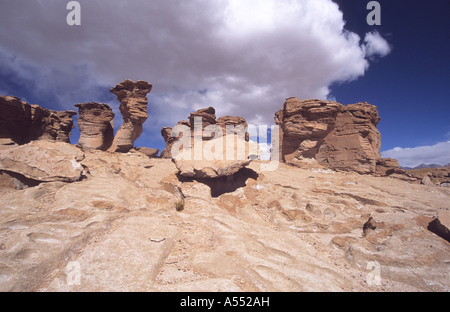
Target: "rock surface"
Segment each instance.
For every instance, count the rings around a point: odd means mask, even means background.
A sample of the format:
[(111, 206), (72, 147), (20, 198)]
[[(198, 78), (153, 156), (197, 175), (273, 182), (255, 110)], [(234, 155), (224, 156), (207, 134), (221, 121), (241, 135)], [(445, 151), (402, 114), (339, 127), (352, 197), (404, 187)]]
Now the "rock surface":
[(90, 149), (107, 150), (112, 144), (114, 136), (113, 124), (114, 114), (111, 108), (106, 104), (92, 102), (88, 103), (82, 103), (75, 105), (79, 110), (78, 124), (80, 131), (80, 138), (77, 144), (84, 149)]
[(388, 176), (394, 174), (402, 174), (402, 175), (406, 173), (399, 165), (398, 161), (396, 159), (388, 158), (381, 158), (376, 161), (376, 174), (382, 176)]
[(150, 158), (154, 158), (157, 157), (158, 153), (159, 153), (159, 149), (144, 147), (136, 147), (135, 149), (140, 152), (144, 154)]
[[(174, 163), (168, 159), (151, 159), (140, 153), (115, 153), (94, 150), (84, 152), (84, 158), (75, 161), (84, 167), (86, 178), (75, 183), (49, 182), (22, 189), (0, 187), (0, 291), (9, 291), (262, 291), (450, 291), (449, 265), (450, 243), (428, 228), (437, 215), (439, 219), (450, 201), (450, 189), (408, 183), (397, 179), (319, 169), (304, 169), (281, 164), (276, 171), (260, 171), (261, 160), (252, 161), (245, 170), (250, 170), (241, 186), (231, 189), (224, 185), (211, 186), (200, 181), (179, 179)], [(64, 143), (52, 143), (56, 148), (45, 147), (43, 159), (55, 166), (57, 159), (51, 153), (59, 153)], [(371, 283), (372, 263), (379, 265), (379, 283)], [(212, 187), (220, 188), (212, 197)], [(30, 145), (43, 144), (39, 140)], [(38, 167), (46, 165), (40, 161)]]
[(173, 160), (181, 176), (192, 178), (209, 178), (209, 179), (228, 176), (232, 175), (249, 164), (252, 160), (248, 158), (255, 146), (250, 143), (237, 136), (234, 141), (228, 141), (223, 137), (216, 138), (205, 141), (201, 141), (191, 147), (183, 150), (175, 156), (173, 156)]
[(56, 181), (73, 182), (81, 179), (83, 172), (83, 168), (80, 163), (84, 156), (82, 152), (74, 146), (66, 143), (58, 142), (34, 141), (25, 145), (8, 147), (0, 149), (0, 170), (20, 174), (26, 178), (41, 182), (51, 182)]
[(117, 96), (117, 98), (121, 103), (119, 108), (123, 118), (123, 124), (117, 132), (111, 147), (109, 150), (117, 152), (128, 152), (132, 147), (133, 149), (134, 142), (141, 134), (143, 130), (142, 125), (148, 118), (147, 107), (148, 101), (146, 96), (152, 89), (152, 85), (147, 82), (140, 80), (136, 82), (126, 79), (110, 90)]
[[(227, 135), (227, 128), (232, 135), (249, 142), (249, 134), (247, 130), (248, 125), (245, 119), (241, 117), (231, 116), (224, 116), (216, 119), (215, 110), (213, 107), (208, 107), (191, 113), (189, 117), (188, 116), (189, 121), (180, 121), (174, 128), (166, 127), (162, 128), (161, 133), (164, 139), (166, 146), (161, 155), (162, 158), (172, 158), (172, 147), (174, 143), (184, 136), (182, 134), (173, 136), (172, 132), (175, 127), (185, 127), (185, 129), (189, 131), (192, 146), (195, 142), (194, 139), (197, 135), (198, 141), (205, 141), (220, 137)], [(197, 117), (198, 124), (195, 123)]]
[(441, 168), (427, 168), (417, 169), (405, 170), (406, 174), (413, 178), (420, 183), (424, 181), (430, 185), (439, 186), (444, 186), (450, 184), (450, 167), (443, 167)]
[(296, 98), (288, 98), (284, 104), (284, 108), (276, 113), (275, 120), (280, 127), (280, 156), (282, 160), (289, 164), (300, 166), (304, 165), (313, 166), (316, 162), (322, 166), (338, 170), (349, 171), (355, 171), (361, 173), (376, 173), (376, 163), (380, 156), (380, 134), (376, 127), (380, 119), (376, 107), (366, 103), (358, 103), (345, 106), (337, 102), (316, 100), (307, 100), (301, 101)]
[(37, 105), (31, 105), (23, 101), (16, 97), (10, 96), (0, 96), (0, 139), (9, 139), (18, 144), (25, 144), (35, 140), (54, 140), (56, 141), (70, 143), (70, 135), (73, 128), (73, 120), (72, 116), (77, 114), (73, 111), (55, 111), (44, 108)]

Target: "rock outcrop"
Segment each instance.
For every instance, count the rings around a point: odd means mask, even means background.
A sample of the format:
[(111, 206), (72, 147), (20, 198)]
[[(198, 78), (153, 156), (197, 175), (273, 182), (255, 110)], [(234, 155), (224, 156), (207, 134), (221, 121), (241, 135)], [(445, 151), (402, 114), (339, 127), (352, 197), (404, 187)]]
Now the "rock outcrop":
[(400, 167), (398, 162), (396, 159), (388, 158), (381, 158), (377, 160), (376, 165), (376, 174), (380, 176), (388, 176), (394, 174), (405, 174), (405, 170), (404, 170)]
[(159, 149), (144, 147), (137, 147), (134, 149), (142, 153), (150, 158), (154, 158), (157, 157), (158, 153), (159, 153)]
[[(227, 144), (227, 142), (221, 138), (214, 138), (210, 140), (198, 142), (202, 149), (202, 159), (196, 159), (194, 152), (197, 146), (193, 146), (192, 149), (186, 149), (173, 158), (173, 160), (181, 176), (192, 178), (206, 178), (210, 179), (214, 178), (230, 176), (234, 174), (249, 164), (251, 161), (248, 156), (246, 151), (250, 150), (249, 142), (248, 142), (238, 137), (235, 142)], [(231, 150), (235, 156), (231, 159), (227, 159), (227, 153)], [(222, 147), (222, 151), (216, 152)]]
[(450, 167), (443, 167), (441, 168), (431, 168), (413, 169), (405, 171), (407, 175), (414, 179), (423, 184), (427, 184), (431, 186), (446, 186), (446, 187), (450, 186)]
[(84, 149), (89, 149), (106, 150), (111, 147), (114, 137), (113, 124), (114, 114), (111, 108), (106, 104), (92, 102), (88, 103), (82, 103), (75, 105), (79, 110), (78, 124), (80, 131), (80, 138), (77, 144)]
[(56, 181), (69, 182), (74, 182), (80, 180), (83, 174), (83, 168), (79, 161), (83, 161), (84, 155), (81, 150), (72, 145), (61, 142), (48, 142), (41, 140), (37, 141), (33, 141), (27, 144), (19, 146), (13, 146), (0, 149), (0, 171), (11, 172), (32, 180), (39, 182), (52, 182)]
[[(166, 149), (161, 153), (162, 158), (172, 158), (181, 176), (198, 179), (204, 178), (209, 179), (231, 176), (246, 166), (251, 162), (250, 155), (258, 153), (256, 144), (249, 143), (249, 135), (247, 131), (248, 125), (243, 117), (225, 116), (216, 119), (215, 110), (212, 106), (191, 113), (188, 117), (189, 121), (181, 121), (176, 125), (182, 129), (178, 135), (173, 135), (173, 128), (165, 127), (160, 131), (166, 143)], [(173, 145), (177, 140), (182, 140), (183, 144), (180, 149), (172, 150)], [(183, 139), (183, 135), (189, 136), (188, 140)], [(233, 136), (232, 140), (227, 136)], [(175, 150), (176, 154), (172, 154)]]
[[(443, 214), (450, 199), (450, 189), (413, 184), (387, 177), (298, 168), (281, 163), (276, 171), (261, 171), (259, 159), (237, 173), (232, 184), (227, 177), (202, 181), (180, 178), (173, 162), (168, 159), (151, 159), (140, 153), (112, 153), (89, 149), (79, 163), (90, 171), (77, 183), (52, 182), (22, 189), (2, 187), (0, 174), (0, 291), (151, 291), (216, 292), (221, 291), (250, 292), (349, 291), (353, 292), (428, 291), (444, 292), (450, 289), (448, 274), (450, 243), (429, 224), (436, 223), (437, 230), (447, 223)], [(73, 264), (81, 266), (81, 283), (73, 283)], [(49, 167), (57, 165), (59, 159), (46, 153), (45, 159)], [(62, 143), (37, 141), (30, 144), (55, 144), (55, 154)], [(378, 272), (379, 284), (370, 279)], [(374, 270), (369, 264), (379, 265), (379, 271)]]
[(301, 166), (318, 164), (331, 169), (347, 171), (355, 171), (361, 173), (372, 173), (376, 172), (377, 161), (380, 157), (380, 134), (376, 127), (380, 119), (376, 107), (367, 103), (361, 103), (346, 105), (331, 101), (311, 100), (300, 101), (296, 98), (288, 98), (284, 104), (283, 109), (277, 112), (275, 116), (276, 124), (280, 126), (280, 156), (282, 160), (289, 164)]
[(109, 150), (115, 152), (128, 152), (132, 147), (133, 149), (134, 142), (141, 134), (143, 130), (142, 125), (148, 118), (147, 107), (148, 101), (146, 96), (152, 89), (152, 85), (147, 82), (140, 80), (136, 82), (126, 79), (110, 90), (117, 96), (117, 99), (121, 103), (119, 108), (123, 118), (123, 124), (117, 132), (111, 147)]
[[(197, 132), (202, 141), (206, 141), (223, 136), (227, 135), (227, 128), (235, 135), (240, 138), (242, 138), (246, 141), (249, 141), (249, 134), (247, 130), (248, 125), (245, 119), (241, 117), (231, 116), (224, 116), (216, 119), (215, 110), (213, 107), (208, 107), (191, 113), (189, 117), (188, 116), (189, 121), (185, 120), (178, 122), (176, 126), (184, 126), (190, 129), (191, 143), (194, 144), (194, 138)], [(166, 148), (162, 151), (161, 156), (163, 158), (172, 158), (171, 149), (174, 143), (182, 137), (182, 134), (174, 136), (172, 134), (172, 128), (168, 127), (163, 127), (160, 134), (162, 135), (166, 144)], [(204, 131), (207, 126), (218, 126), (211, 131), (218, 130), (210, 133)], [(202, 118), (196, 120), (200, 121), (196, 126), (195, 122), (196, 118)]]
[(52, 140), (62, 142), (70, 143), (70, 135), (73, 128), (73, 120), (72, 116), (77, 114), (73, 111), (57, 111), (51, 110), (35, 105), (31, 105), (23, 101), (16, 97), (10, 96), (0, 96), (0, 139), (9, 139), (18, 144), (25, 144), (35, 140)]

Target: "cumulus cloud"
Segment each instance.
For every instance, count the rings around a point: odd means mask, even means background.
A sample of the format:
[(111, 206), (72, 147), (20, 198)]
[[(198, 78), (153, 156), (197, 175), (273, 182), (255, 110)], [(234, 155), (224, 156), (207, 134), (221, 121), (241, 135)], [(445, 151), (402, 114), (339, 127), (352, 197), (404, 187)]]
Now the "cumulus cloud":
[(445, 165), (450, 163), (450, 141), (445, 142), (441, 142), (431, 146), (421, 146), (410, 148), (394, 147), (396, 148), (382, 152), (382, 157), (386, 157), (393, 158), (398, 160), (400, 165), (406, 167), (415, 167), (421, 164), (430, 164)]
[[(241, 115), (251, 123), (272, 124), (274, 114), (288, 97), (325, 99), (330, 95), (328, 86), (335, 82), (351, 81), (363, 75), (369, 66), (369, 59), (375, 55), (383, 56), (389, 53), (389, 46), (379, 33), (368, 33), (363, 42), (357, 34), (347, 31), (338, 5), (330, 0), (221, 0), (217, 1), (197, 0), (184, 1), (166, 0), (101, 1), (97, 0), (81, 0), (82, 26), (70, 26), (66, 24), (66, 1), (42, 1), (14, 0), (2, 5), (0, 24), (8, 26), (8, 31), (0, 31), (0, 63), (6, 64), (1, 76), (26, 81), (26, 87), (38, 92), (53, 94), (58, 106), (73, 109), (73, 104), (83, 101), (100, 101), (99, 89), (107, 90), (125, 78), (146, 80), (154, 85), (149, 97), (150, 118), (144, 126), (147, 136), (158, 136), (161, 126), (171, 126), (196, 109), (214, 105), (218, 115)], [(112, 106), (119, 106), (112, 98), (108, 98)]]
[(376, 31), (372, 32), (370, 32), (366, 34), (364, 41), (364, 47), (365, 55), (370, 58), (374, 57), (375, 56), (383, 57), (387, 55), (391, 52), (391, 48), (386, 40)]

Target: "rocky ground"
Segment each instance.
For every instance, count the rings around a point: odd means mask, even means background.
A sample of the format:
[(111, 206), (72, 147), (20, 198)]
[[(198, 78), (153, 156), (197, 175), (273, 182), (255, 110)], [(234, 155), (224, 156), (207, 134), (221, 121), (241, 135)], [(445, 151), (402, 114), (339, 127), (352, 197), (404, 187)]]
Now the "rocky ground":
[[(59, 157), (58, 168), (64, 172), (64, 162), (69, 161), (80, 179), (65, 179), (63, 173), (37, 172), (32, 159), (28, 160), (25, 176), (3, 169), (0, 175), (0, 291), (450, 291), (450, 244), (436, 228), (437, 216), (443, 224), (450, 208), (450, 188), (415, 184), (389, 177), (377, 177), (349, 172), (344, 173), (321, 169), (303, 169), (282, 164), (274, 171), (261, 171), (263, 161), (254, 161), (233, 176), (213, 180), (193, 180), (177, 176), (178, 170), (170, 159), (151, 159), (138, 151), (123, 154), (99, 151), (87, 151), (71, 159)], [(3, 166), (18, 166), (10, 162)]]

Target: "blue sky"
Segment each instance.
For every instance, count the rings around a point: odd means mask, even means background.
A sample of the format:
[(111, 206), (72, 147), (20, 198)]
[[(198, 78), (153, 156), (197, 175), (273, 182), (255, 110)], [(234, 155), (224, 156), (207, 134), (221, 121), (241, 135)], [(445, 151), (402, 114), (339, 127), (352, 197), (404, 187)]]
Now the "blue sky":
[[(74, 104), (93, 101), (109, 104), (116, 114), (115, 131), (121, 126), (119, 104), (108, 90), (124, 79), (145, 80), (153, 84), (153, 89), (149, 96), (149, 116), (142, 135), (136, 142), (136, 146), (165, 147), (159, 130), (164, 126), (171, 126), (188, 116), (191, 111), (213, 105), (219, 115), (241, 115), (254, 124), (273, 124), (274, 114), (288, 97), (334, 99), (343, 104), (366, 101), (377, 106), (382, 120), (378, 127), (382, 135), (382, 156), (397, 158), (403, 166), (414, 166), (424, 162), (445, 164), (450, 162), (449, 83), (450, 79), (450, 4), (447, 0), (415, 1), (399, 0), (381, 1), (381, 26), (369, 26), (366, 21), (368, 1), (362, 0), (248, 0), (244, 1), (230, 0), (211, 1), (141, 0), (121, 1), (81, 0), (81, 26), (67, 26), (66, 19), (68, 1), (17, 0), (1, 2), (0, 10), (0, 94), (17, 96), (30, 103), (57, 110), (75, 110)], [(79, 134), (76, 126), (73, 132), (72, 143), (76, 143)]]

